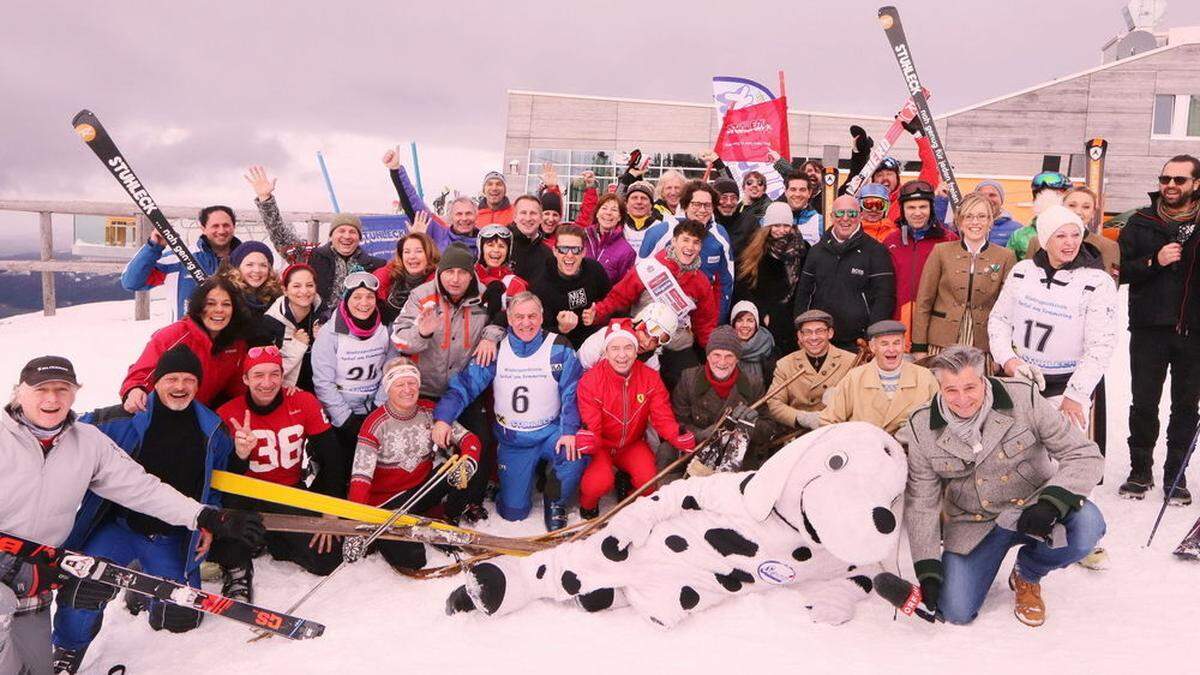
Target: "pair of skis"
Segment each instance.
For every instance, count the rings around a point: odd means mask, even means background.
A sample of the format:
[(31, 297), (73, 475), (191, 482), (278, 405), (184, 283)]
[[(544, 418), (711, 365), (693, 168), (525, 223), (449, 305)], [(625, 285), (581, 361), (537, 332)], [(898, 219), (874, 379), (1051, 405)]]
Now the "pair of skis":
[[(904, 131), (906, 125), (911, 123), (916, 117), (918, 112), (915, 102), (910, 97), (897, 114), (894, 121), (882, 138), (876, 141), (866, 162), (858, 174), (849, 179), (844, 187), (845, 194), (856, 196), (863, 185), (870, 181), (871, 176), (882, 162), (888, 155), (894, 145)], [(923, 90), (926, 100), (930, 95), (928, 90)]]
[(56, 576), (55, 583), (61, 585), (75, 579), (88, 580), (131, 591), (150, 598), (233, 620), (293, 640), (316, 638), (324, 633), (324, 625), (212, 593), (177, 582), (148, 574), (101, 559), (46, 545), (8, 533), (0, 532), (0, 554), (7, 554), (25, 562), (38, 565), (43, 572), (48, 571)]

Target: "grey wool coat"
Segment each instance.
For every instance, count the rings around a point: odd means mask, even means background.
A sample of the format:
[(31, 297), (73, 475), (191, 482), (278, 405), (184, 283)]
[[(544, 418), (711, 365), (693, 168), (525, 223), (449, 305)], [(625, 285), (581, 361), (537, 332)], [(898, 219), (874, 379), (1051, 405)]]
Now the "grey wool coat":
[(998, 514), (1009, 509), (1023, 509), (1043, 498), (1055, 505), (1063, 517), (1079, 508), (1103, 475), (1103, 459), (1097, 445), (1027, 383), (1006, 379), (988, 378), (994, 400), (982, 427), (982, 449), (978, 454), (962, 440), (947, 432), (947, 423), (938, 410), (939, 395), (913, 412), (908, 421), (913, 441), (908, 447), (908, 472), (904, 517), (918, 577), (940, 574), (941, 550), (967, 555), (993, 529)]

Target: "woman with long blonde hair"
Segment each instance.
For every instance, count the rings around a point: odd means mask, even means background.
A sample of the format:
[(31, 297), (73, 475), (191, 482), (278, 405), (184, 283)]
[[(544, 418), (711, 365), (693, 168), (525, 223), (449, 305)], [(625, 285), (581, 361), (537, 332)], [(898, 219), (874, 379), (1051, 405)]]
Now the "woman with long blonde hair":
[(793, 323), (794, 315), (792, 299), (809, 247), (794, 224), (790, 207), (784, 202), (773, 202), (768, 207), (761, 226), (749, 238), (738, 259), (738, 273), (735, 280), (734, 301), (749, 300), (760, 310), (763, 323), (772, 335), (779, 353), (785, 355), (799, 348)]

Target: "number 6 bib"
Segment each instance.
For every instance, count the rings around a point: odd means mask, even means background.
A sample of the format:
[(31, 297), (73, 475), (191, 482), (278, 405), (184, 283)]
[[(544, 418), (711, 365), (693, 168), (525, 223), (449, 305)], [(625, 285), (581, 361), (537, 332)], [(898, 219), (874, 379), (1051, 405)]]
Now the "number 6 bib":
[(551, 353), (557, 335), (548, 333), (537, 351), (526, 357), (520, 357), (511, 349), (508, 338), (501, 341), (496, 363), (496, 374), (493, 381), (494, 403), (497, 423), (504, 428), (516, 431), (533, 431), (551, 424), (558, 418), (561, 407), (558, 384), (552, 372)]

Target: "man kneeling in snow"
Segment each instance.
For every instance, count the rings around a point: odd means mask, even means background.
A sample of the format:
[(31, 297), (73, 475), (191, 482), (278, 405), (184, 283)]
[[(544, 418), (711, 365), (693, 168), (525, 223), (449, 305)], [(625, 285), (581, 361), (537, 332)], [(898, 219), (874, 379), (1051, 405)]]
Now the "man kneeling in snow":
[(1088, 555), (1105, 532), (1105, 522), (1098, 508), (1086, 498), (1103, 474), (1103, 459), (1096, 444), (1027, 382), (986, 378), (984, 354), (974, 347), (954, 346), (943, 351), (929, 363), (939, 383), (940, 393), (909, 417), (908, 474), (905, 517), (912, 555), (926, 606), (954, 624), (973, 622), (1009, 548), (1021, 545), (1008, 583), (1016, 592), (1015, 615), (1024, 624), (1038, 627), (1045, 621), (1045, 607), (1040, 594), (1040, 580), (1048, 573), (1071, 565)]
[(838, 624), (853, 618), (855, 604), (871, 591), (870, 566), (894, 555), (898, 539), (897, 516), (906, 473), (903, 449), (893, 438), (870, 424), (853, 422), (824, 427), (786, 445), (756, 472), (723, 473), (671, 483), (653, 495), (639, 499), (611, 519), (607, 528), (584, 540), (560, 545), (525, 558), (505, 558), (473, 567), (466, 582), (447, 598), (448, 613), (478, 609), (489, 615), (509, 614), (535, 599), (576, 600), (588, 612), (627, 605), (655, 624), (670, 628), (691, 614), (738, 595), (779, 585), (798, 585), (815, 621)]

